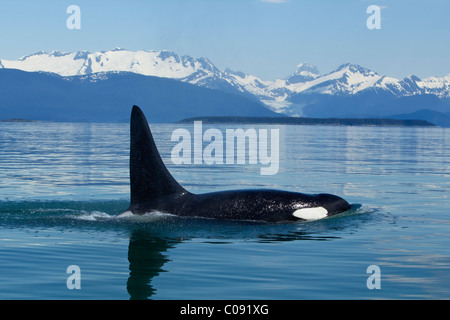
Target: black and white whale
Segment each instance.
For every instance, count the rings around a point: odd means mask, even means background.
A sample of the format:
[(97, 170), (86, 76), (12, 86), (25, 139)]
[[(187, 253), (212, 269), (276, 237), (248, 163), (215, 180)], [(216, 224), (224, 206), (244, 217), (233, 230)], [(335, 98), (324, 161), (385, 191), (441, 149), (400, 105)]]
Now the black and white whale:
[(331, 216), (347, 211), (351, 206), (347, 201), (337, 196), (329, 194), (306, 194), (275, 190), (234, 190), (201, 194), (194, 194), (183, 188), (174, 178), (163, 163), (152, 136), (147, 120), (139, 107), (134, 106), (131, 115), (130, 134), (130, 180), (131, 198), (130, 205), (127, 211), (119, 215), (119, 217), (135, 214), (139, 215), (152, 212), (162, 212), (180, 216), (201, 217), (234, 220), (252, 220), (272, 222), (302, 220), (314, 220)]

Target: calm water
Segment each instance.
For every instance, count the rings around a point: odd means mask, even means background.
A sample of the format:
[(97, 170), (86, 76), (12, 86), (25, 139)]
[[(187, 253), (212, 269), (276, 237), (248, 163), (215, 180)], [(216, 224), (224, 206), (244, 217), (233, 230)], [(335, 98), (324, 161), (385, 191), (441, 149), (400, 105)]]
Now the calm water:
[[(112, 219), (127, 208), (129, 196), (128, 167), (128, 124), (0, 123), (0, 299), (354, 299), (450, 299), (450, 197), (450, 130), (437, 128), (400, 128), (309, 126), (277, 126), (280, 130), (280, 170), (276, 176), (260, 176), (260, 165), (192, 165), (176, 166), (171, 163), (170, 152), (175, 143), (170, 141), (172, 131), (182, 125), (152, 125), (155, 140), (170, 171), (189, 191), (202, 192), (247, 188), (274, 188), (307, 193), (325, 192), (339, 195), (356, 205), (348, 214), (312, 222), (272, 224), (183, 218), (160, 214), (128, 219)], [(69, 275), (66, 271), (69, 265), (78, 265), (81, 271), (81, 289), (68, 290), (66, 283)], [(376, 264), (381, 270), (380, 289), (368, 290), (366, 269)], [(224, 133), (227, 126), (218, 126)]]

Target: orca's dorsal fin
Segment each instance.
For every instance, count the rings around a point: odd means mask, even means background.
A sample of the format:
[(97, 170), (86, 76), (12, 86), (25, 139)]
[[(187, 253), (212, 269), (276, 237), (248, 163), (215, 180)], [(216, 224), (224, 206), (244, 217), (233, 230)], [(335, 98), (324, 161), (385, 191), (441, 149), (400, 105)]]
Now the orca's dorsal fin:
[(164, 164), (158, 151), (150, 130), (148, 123), (141, 109), (137, 106), (133, 106), (130, 125), (130, 177), (131, 199), (131, 206), (147, 202), (175, 193), (182, 193), (186, 191), (172, 176)]

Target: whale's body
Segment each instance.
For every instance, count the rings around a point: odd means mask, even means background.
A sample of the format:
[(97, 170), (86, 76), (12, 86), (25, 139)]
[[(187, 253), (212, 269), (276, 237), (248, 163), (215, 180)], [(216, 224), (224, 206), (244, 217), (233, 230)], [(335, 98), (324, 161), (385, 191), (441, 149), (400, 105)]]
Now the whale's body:
[(258, 189), (252, 190), (235, 190), (198, 194), (191, 193), (183, 188), (173, 177), (167, 169), (162, 160), (154, 142), (147, 120), (139, 107), (134, 106), (132, 111), (130, 129), (130, 179), (131, 199), (130, 206), (126, 212), (136, 214), (143, 214), (156, 211), (182, 216), (200, 217), (236, 220), (254, 220), (271, 222), (301, 220), (314, 220), (331, 216), (349, 210), (351, 205), (340, 197), (329, 194), (321, 194), (313, 195), (286, 191)]

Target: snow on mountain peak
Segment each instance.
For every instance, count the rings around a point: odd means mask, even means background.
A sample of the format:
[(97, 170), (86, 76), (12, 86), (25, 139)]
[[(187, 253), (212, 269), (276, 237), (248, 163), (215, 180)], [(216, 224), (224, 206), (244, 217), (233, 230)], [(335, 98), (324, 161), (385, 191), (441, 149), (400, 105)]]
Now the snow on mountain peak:
[(216, 72), (214, 65), (206, 58), (195, 59), (188, 56), (181, 57), (171, 51), (166, 50), (158, 51), (131, 51), (120, 48), (114, 48), (113, 50), (97, 52), (79, 51), (70, 53), (55, 51), (48, 53), (41, 51), (37, 53), (23, 57), (17, 60), (3, 60), (3, 67), (17, 69), (28, 71), (37, 71), (52, 72), (64, 76), (84, 75), (90, 73), (119, 71), (126, 72), (132, 72), (147, 75), (180, 79), (188, 77), (202, 68), (210, 72)]
[(77, 51), (74, 56), (73, 58), (74, 60), (83, 59), (87, 59), (89, 54), (91, 53), (87, 51)]
[(289, 107), (293, 106), (292, 97), (297, 97), (294, 101), (299, 101), (299, 95), (352, 95), (364, 90), (372, 88), (386, 91), (397, 96), (421, 94), (434, 94), (440, 97), (450, 97), (450, 75), (441, 78), (433, 77), (422, 80), (414, 76), (409, 77), (401, 80), (381, 75), (362, 66), (348, 63), (342, 65), (332, 72), (322, 75), (317, 67), (305, 62), (299, 64), (292, 75), (284, 79), (277, 79), (273, 81), (264, 81), (255, 76), (241, 72), (228, 69), (221, 71), (207, 57), (196, 58), (186, 55), (180, 56), (169, 50), (154, 51), (150, 50), (131, 51), (121, 48), (116, 48), (107, 51), (93, 52), (86, 51), (68, 52), (53, 51), (49, 53), (42, 51), (23, 57), (17, 60), (0, 60), (0, 68), (19, 69), (25, 71), (39, 71), (56, 73), (62, 76), (87, 76), (88, 81), (99, 81), (105, 78), (110, 72), (130, 72), (144, 75), (171, 78), (196, 85), (216, 89), (228, 91), (256, 98), (276, 112), (290, 113)]
[(303, 62), (298, 65), (295, 72), (294, 71), (294, 75), (301, 75), (307, 73), (315, 75), (320, 75), (320, 73), (317, 67), (310, 64), (306, 62)]
[(71, 54), (68, 52), (62, 52), (54, 50), (50, 52), (49, 56), (58, 57), (60, 57)]
[(290, 84), (302, 83), (310, 81), (315, 79), (319, 77), (320, 73), (316, 67), (306, 62), (302, 63), (300, 63), (297, 67), (293, 75), (289, 76), (287, 79), (287, 83)]
[(24, 56), (18, 59), (18, 61), (24, 61), (31, 57), (47, 54), (45, 51), (41, 50), (41, 51)]
[(383, 77), (368, 69), (354, 64), (347, 63), (340, 66), (335, 70), (327, 74), (308, 79), (302, 79), (305, 81), (292, 81), (290, 77), (288, 80), (288, 88), (297, 94), (299, 93), (332, 94), (354, 94), (375, 85), (375, 84)]
[(368, 75), (371, 74), (376, 74), (375, 72), (369, 69), (356, 64), (346, 63), (341, 65), (335, 70), (338, 71), (343, 71), (351, 73), (359, 73)]
[(243, 79), (247, 76), (244, 72), (239, 71), (235, 71), (228, 68), (227, 67), (224, 71), (225, 74), (230, 75), (237, 76)]

